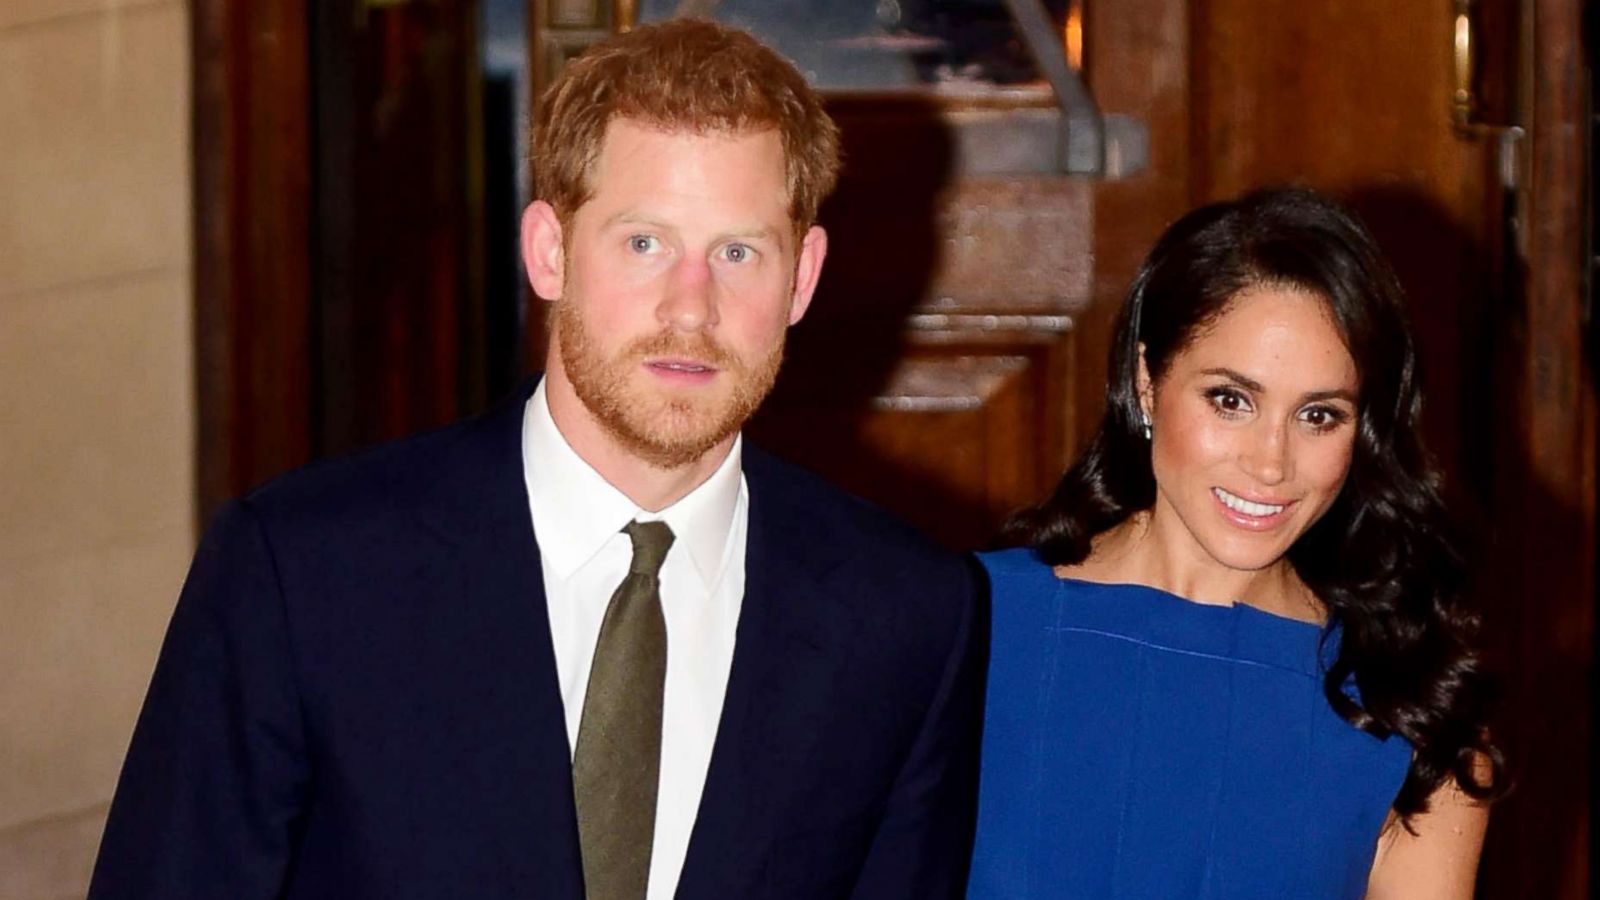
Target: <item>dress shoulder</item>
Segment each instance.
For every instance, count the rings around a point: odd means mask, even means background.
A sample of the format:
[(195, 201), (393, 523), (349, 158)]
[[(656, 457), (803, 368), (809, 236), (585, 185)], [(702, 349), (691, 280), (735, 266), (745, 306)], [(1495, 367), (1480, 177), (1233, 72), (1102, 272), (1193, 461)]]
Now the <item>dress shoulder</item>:
[(1052, 567), (1041, 559), (1033, 547), (1017, 547), (977, 554), (990, 579), (993, 592), (996, 597), (1035, 594), (1042, 591), (1054, 592), (1058, 581)]

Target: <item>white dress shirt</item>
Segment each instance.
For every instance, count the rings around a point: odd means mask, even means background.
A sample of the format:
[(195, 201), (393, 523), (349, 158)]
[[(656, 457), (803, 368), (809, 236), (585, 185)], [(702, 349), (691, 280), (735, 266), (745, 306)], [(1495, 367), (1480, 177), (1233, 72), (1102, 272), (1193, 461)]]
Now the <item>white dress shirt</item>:
[(629, 569), (633, 544), (621, 530), (631, 520), (664, 520), (676, 536), (658, 575), (668, 646), (664, 691), (659, 786), (647, 900), (669, 900), (675, 893), (703, 789), (726, 690), (745, 581), (748, 494), (741, 467), (741, 438), (711, 478), (671, 506), (654, 514), (641, 509), (584, 461), (567, 443), (550, 415), (543, 381), (526, 404), (523, 434), (524, 473), (541, 560), (552, 640), (570, 750), (575, 748), (596, 642), (609, 600)]

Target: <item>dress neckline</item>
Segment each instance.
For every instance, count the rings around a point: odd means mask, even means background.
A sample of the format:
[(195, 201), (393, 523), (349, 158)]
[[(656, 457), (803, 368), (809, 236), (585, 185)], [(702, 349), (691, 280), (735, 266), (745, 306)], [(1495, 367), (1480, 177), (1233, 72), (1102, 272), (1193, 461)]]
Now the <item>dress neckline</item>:
[(1184, 604), (1205, 609), (1236, 610), (1249, 612), (1288, 624), (1302, 627), (1320, 633), (1324, 630), (1324, 623), (1313, 622), (1273, 612), (1239, 600), (1233, 600), (1225, 604), (1205, 603), (1162, 588), (1135, 582), (1103, 582), (1073, 577), (1064, 577), (1056, 574), (1053, 567), (1046, 563), (1052, 577), (1061, 583), (1081, 585), (1090, 588), (1101, 588), (1113, 590), (1126, 590), (1151, 592)]
[(1265, 612), (1247, 604), (1218, 605), (1202, 604), (1153, 586), (1130, 583), (1107, 583), (1060, 577), (1032, 548), (1024, 547), (984, 554), (984, 562), (993, 580), (996, 618), (1019, 614), (1047, 633), (1097, 635), (1191, 656), (1224, 660), (1294, 672), (1312, 679), (1320, 679), (1338, 648), (1338, 626), (1322, 626)]

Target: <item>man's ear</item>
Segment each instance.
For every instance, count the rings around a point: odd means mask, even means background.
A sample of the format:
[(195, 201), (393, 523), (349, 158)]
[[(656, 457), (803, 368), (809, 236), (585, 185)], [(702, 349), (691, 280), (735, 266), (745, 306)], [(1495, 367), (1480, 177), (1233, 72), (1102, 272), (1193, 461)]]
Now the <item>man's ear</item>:
[(1145, 344), (1141, 341), (1138, 345), (1138, 365), (1136, 379), (1136, 387), (1139, 405), (1147, 422), (1152, 418), (1153, 408), (1153, 387), (1145, 357)]
[(802, 238), (797, 256), (796, 267), (789, 320), (791, 326), (799, 322), (808, 308), (819, 281), (828, 246), (827, 235), (823, 227), (813, 225)]
[(521, 229), (521, 249), (530, 284), (537, 295), (543, 299), (553, 301), (561, 299), (564, 291), (565, 264), (562, 223), (550, 203), (540, 200), (530, 204), (523, 215)]

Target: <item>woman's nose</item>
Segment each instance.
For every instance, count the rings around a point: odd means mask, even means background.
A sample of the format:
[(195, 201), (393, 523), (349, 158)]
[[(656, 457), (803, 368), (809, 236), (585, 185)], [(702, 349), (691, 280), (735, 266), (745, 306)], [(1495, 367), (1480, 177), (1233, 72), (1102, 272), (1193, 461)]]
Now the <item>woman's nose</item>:
[(1276, 485), (1288, 479), (1292, 473), (1292, 460), (1287, 426), (1281, 423), (1260, 421), (1249, 436), (1249, 443), (1244, 449), (1240, 461), (1246, 473), (1263, 485)]

